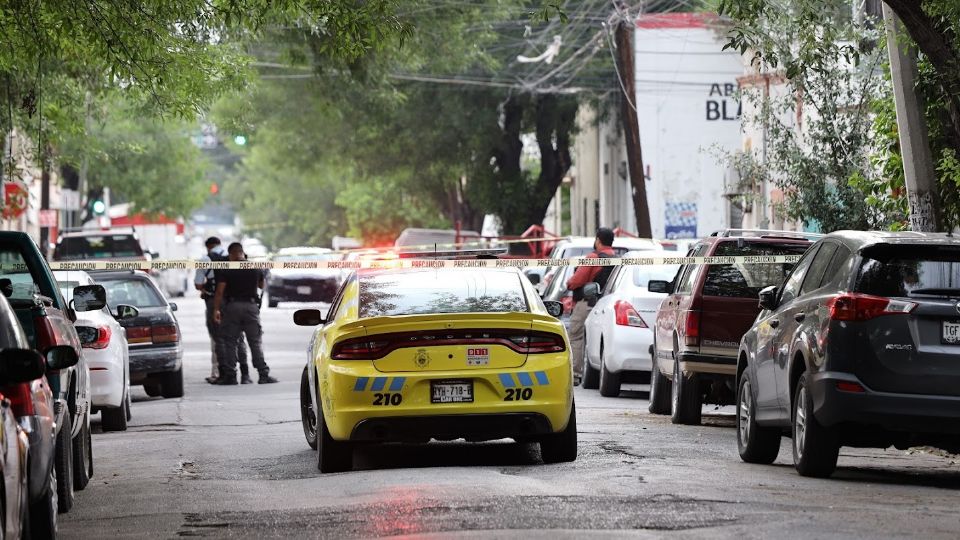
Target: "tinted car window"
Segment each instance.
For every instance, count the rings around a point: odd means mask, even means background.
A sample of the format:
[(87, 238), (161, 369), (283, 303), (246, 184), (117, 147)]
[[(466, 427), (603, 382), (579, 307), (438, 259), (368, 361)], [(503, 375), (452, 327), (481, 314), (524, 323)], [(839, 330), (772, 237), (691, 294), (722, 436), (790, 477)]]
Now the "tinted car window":
[(832, 242), (825, 242), (821, 246), (812, 262), (802, 286), (800, 294), (803, 295), (811, 291), (818, 289), (821, 285), (822, 279), (825, 272), (832, 261), (833, 256), (837, 249), (837, 245)]
[(889, 297), (914, 295), (957, 296), (960, 292), (960, 246), (914, 246), (902, 245), (875, 245), (862, 251), (863, 260), (859, 269), (855, 291), (868, 294)]
[[(30, 272), (27, 263), (17, 246), (0, 246), (0, 264), (5, 265), (3, 270), (0, 270), (0, 281), (7, 290), (3, 293), (14, 306), (23, 303), (32, 303), (35, 296), (39, 294), (50, 297), (54, 296), (53, 291), (41, 291)], [(22, 265), (22, 269), (13, 269), (11, 265)], [(7, 284), (4, 280), (10, 280)]]
[(130, 279), (128, 280), (104, 280), (99, 282), (105, 289), (108, 302), (111, 305), (125, 304), (140, 308), (145, 307), (163, 307), (166, 303), (155, 288), (149, 283), (142, 279)]
[(527, 312), (528, 308), (519, 275), (512, 272), (482, 272), (464, 271), (420, 272), (390, 272), (361, 275), (359, 279), (359, 316), (364, 319), (368, 317), (427, 314), (485, 312)]
[[(773, 285), (780, 285), (794, 265), (786, 263), (769, 264), (763, 263), (751, 263), (747, 264), (721, 265), (710, 265), (702, 293), (707, 296), (713, 296), (755, 299), (761, 289)], [(783, 244), (764, 242), (745, 243), (740, 247), (736, 241), (720, 243), (713, 255), (721, 256), (802, 255), (810, 245), (804, 244)]]
[(143, 251), (135, 236), (129, 235), (115, 235), (68, 237), (62, 239), (55, 249), (54, 259), (61, 260), (96, 259), (119, 257), (143, 257)]
[(780, 303), (782, 304), (790, 301), (798, 296), (801, 285), (810, 267), (813, 256), (813, 252), (808, 252), (799, 262), (796, 266), (790, 273), (783, 285), (780, 295)]
[(849, 279), (850, 273), (845, 268), (850, 262), (852, 254), (851, 250), (844, 246), (839, 246), (823, 276), (821, 282), (821, 286), (831, 285), (838, 287), (844, 286), (849, 283)]

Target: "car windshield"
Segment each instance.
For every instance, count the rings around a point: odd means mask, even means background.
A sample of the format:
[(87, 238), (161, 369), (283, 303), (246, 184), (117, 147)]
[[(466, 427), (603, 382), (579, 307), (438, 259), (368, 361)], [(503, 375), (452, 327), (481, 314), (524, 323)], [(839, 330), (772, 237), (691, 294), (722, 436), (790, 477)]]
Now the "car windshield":
[(27, 303), (33, 303), (36, 295), (41, 294), (52, 297), (53, 291), (41, 291), (29, 270), (25, 260), (17, 246), (13, 245), (0, 246), (0, 288), (4, 289), (3, 293), (16, 308), (18, 304)]
[(126, 257), (143, 257), (143, 251), (135, 236), (127, 234), (125, 235), (81, 236), (63, 238), (54, 251), (54, 259), (62, 260), (96, 259)]
[(161, 307), (167, 305), (157, 290), (149, 283), (143, 279), (116, 279), (99, 281), (106, 291), (108, 305), (115, 306), (119, 304), (131, 305), (138, 308), (155, 307)]
[(359, 300), (358, 313), (361, 318), (423, 314), (520, 312), (529, 312), (519, 275), (513, 272), (495, 271), (451, 270), (447, 271), (431, 271), (375, 273), (361, 274), (359, 281)]
[[(756, 299), (760, 290), (769, 286), (781, 284), (794, 265), (789, 263), (739, 263), (735, 264), (710, 265), (703, 289), (703, 295), (712, 296)], [(737, 241), (727, 241), (718, 245), (714, 256), (757, 256), (780, 255), (802, 255), (810, 244), (791, 243), (749, 242), (739, 245)]]
[(633, 284), (636, 286), (646, 288), (649, 282), (653, 280), (672, 281), (677, 273), (680, 265), (656, 265), (654, 266), (636, 266), (633, 270)]
[(280, 262), (289, 261), (336, 261), (342, 259), (342, 255), (334, 253), (304, 253), (302, 254), (295, 254), (279, 255), (275, 257), (275, 260)]
[(887, 244), (865, 249), (862, 254), (864, 258), (858, 273), (855, 291), (878, 296), (892, 297), (920, 295), (929, 296), (960, 296), (960, 246), (914, 246), (894, 244)]

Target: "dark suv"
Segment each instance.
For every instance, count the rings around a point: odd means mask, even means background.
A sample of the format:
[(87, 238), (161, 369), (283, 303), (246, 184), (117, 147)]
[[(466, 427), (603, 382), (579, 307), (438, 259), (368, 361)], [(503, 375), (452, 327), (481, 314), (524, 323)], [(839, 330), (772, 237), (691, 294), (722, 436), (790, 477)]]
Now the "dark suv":
[[(760, 311), (756, 301), (759, 291), (771, 285), (780, 284), (793, 266), (791, 262), (771, 263), (759, 260), (755, 263), (717, 264), (686, 264), (681, 267), (673, 282), (650, 281), (648, 291), (670, 294), (660, 305), (656, 320), (651, 374), (650, 411), (659, 414), (671, 414), (674, 424), (700, 424), (703, 402), (725, 405), (734, 403), (737, 354), (741, 337), (748, 330)], [(821, 236), (779, 231), (739, 230), (725, 230), (717, 232), (693, 246), (687, 256), (801, 256), (811, 244), (811, 238)]]
[(770, 463), (776, 459), (782, 434), (792, 435), (794, 464), (801, 475), (826, 477), (835, 470), (840, 446), (905, 448), (921, 445), (937, 446), (952, 452), (960, 451), (960, 240), (940, 234), (869, 232), (837, 232), (826, 237), (808, 251), (781, 287), (765, 289), (759, 296), (764, 309), (741, 343), (738, 367), (738, 444), (741, 457), (751, 463)]

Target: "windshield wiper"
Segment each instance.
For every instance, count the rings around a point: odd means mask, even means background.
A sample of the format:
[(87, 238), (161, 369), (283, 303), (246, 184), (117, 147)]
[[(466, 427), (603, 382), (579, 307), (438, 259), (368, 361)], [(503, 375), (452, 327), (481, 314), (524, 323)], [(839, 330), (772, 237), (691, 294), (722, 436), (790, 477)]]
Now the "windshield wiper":
[(935, 295), (956, 296), (960, 296), (960, 288), (920, 288), (909, 291), (909, 295)]

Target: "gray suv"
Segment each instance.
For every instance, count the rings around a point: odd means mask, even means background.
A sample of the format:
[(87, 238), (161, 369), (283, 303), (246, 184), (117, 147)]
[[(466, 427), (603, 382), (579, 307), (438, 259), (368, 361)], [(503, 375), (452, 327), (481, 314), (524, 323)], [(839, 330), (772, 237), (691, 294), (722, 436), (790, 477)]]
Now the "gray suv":
[(804, 476), (827, 477), (835, 471), (840, 446), (899, 448), (928, 445), (954, 452), (960, 451), (960, 239), (940, 234), (841, 231), (829, 235), (810, 248), (781, 286), (760, 291), (761, 313), (741, 341), (737, 371), (737, 438), (740, 457), (750, 463), (772, 463), (779, 453), (781, 435), (791, 435), (795, 468)]

